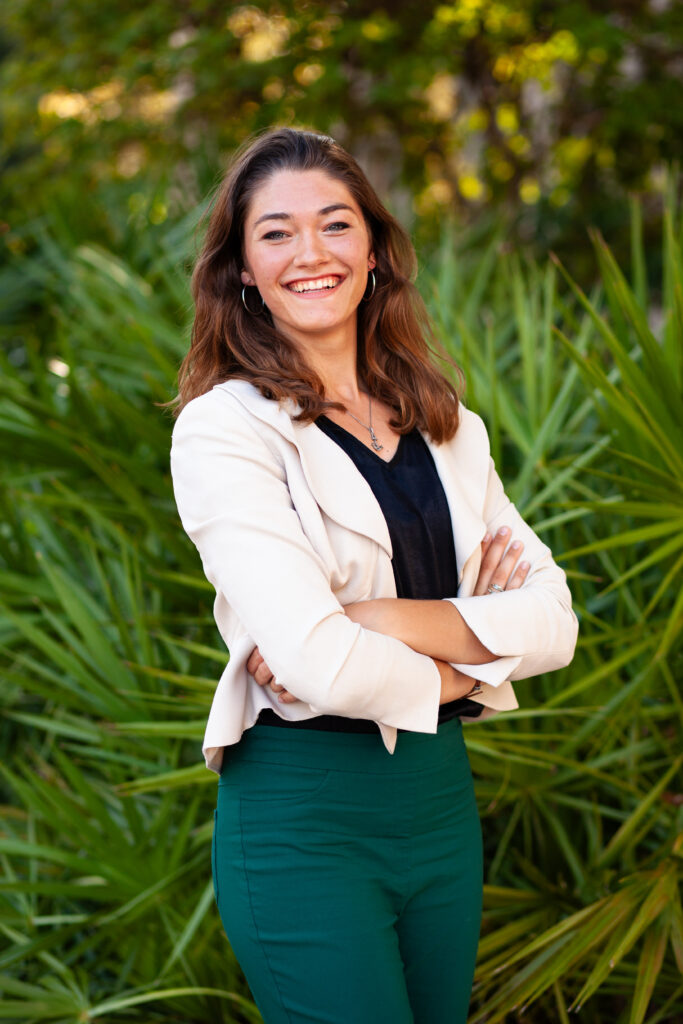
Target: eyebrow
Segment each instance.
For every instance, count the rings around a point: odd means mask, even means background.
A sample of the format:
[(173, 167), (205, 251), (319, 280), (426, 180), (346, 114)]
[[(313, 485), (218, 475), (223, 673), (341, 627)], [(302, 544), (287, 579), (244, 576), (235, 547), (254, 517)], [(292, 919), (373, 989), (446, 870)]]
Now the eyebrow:
[[(287, 220), (291, 219), (291, 215), (285, 212), (275, 212), (262, 215), (254, 224), (254, 228), (263, 221), (272, 219), (281, 220)], [(335, 203), (327, 206), (318, 211), (318, 216), (322, 216), (340, 209), (348, 210), (354, 213), (353, 208), (347, 204), (343, 203)]]

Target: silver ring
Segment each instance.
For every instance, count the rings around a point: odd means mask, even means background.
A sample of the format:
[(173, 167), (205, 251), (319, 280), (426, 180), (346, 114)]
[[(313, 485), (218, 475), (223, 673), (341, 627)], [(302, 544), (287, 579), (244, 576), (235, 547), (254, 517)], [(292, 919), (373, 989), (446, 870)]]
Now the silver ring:
[(496, 583), (492, 583), (487, 589), (487, 593), (491, 593), (495, 591), (500, 592), (504, 592), (504, 587), (502, 587)]

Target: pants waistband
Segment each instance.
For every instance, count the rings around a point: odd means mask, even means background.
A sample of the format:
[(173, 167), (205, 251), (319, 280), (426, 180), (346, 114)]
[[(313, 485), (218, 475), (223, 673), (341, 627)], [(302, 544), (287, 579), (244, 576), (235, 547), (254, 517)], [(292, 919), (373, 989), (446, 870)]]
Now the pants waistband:
[(286, 729), (274, 726), (260, 724), (245, 731), (237, 744), (224, 747), (223, 766), (238, 761), (296, 765), (304, 767), (374, 772), (392, 774), (420, 770), (442, 763), (458, 750), (466, 757), (461, 720), (456, 717), (439, 724), (437, 733), (402, 732), (398, 737), (394, 753), (390, 754), (385, 747), (379, 731), (375, 734), (327, 731)]
[(357, 719), (331, 715), (318, 715), (308, 719), (296, 720), (288, 720), (278, 715), (270, 708), (262, 708), (255, 726), (264, 724), (282, 728), (311, 729), (319, 731), (330, 731), (360, 733), (379, 735), (379, 728), (375, 722), (365, 719)]

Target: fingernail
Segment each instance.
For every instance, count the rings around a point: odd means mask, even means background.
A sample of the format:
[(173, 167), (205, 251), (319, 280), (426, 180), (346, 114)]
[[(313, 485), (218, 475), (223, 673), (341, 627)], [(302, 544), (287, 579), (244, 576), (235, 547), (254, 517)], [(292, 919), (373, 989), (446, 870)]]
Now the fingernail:
[(511, 548), (515, 550), (519, 549), (521, 546), (521, 542), (517, 541), (515, 541), (511, 544)]
[(520, 563), (520, 569), (524, 571), (528, 570), (529, 566), (529, 562), (524, 561)]
[(498, 535), (502, 536), (507, 535), (509, 531), (508, 527), (502, 526), (504, 527), (499, 528), (498, 533)]
[(487, 532), (484, 537), (483, 539), (483, 543), (487, 543), (490, 541), (491, 537), (490, 533)]

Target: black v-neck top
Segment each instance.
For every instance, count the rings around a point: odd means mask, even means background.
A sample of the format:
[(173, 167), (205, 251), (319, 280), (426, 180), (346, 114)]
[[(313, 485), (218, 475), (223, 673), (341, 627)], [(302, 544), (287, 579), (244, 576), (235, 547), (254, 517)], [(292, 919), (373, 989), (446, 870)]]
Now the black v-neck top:
[[(386, 521), (392, 545), (392, 564), (398, 597), (425, 600), (441, 599), (457, 595), (458, 575), (452, 522), (445, 492), (428, 446), (417, 428), (401, 436), (394, 456), (388, 462), (344, 428), (323, 415), (316, 420), (316, 425), (344, 449), (369, 484), (380, 506)], [(476, 718), (483, 709), (481, 705), (465, 697), (440, 705), (438, 720), (444, 721), (461, 714)]]
[(388, 462), (345, 429), (323, 415), (315, 423), (345, 450), (372, 489), (386, 520), (393, 550), (392, 564), (398, 598), (437, 599), (457, 594), (457, 569), (451, 518), (444, 491), (430, 452), (417, 428), (400, 437), (398, 447), (392, 459)]
[[(398, 598), (441, 599), (457, 594), (458, 575), (451, 517), (445, 493), (430, 451), (418, 429), (401, 436), (394, 456), (388, 462), (348, 431), (322, 414), (314, 423), (345, 451), (372, 489), (387, 523), (393, 551), (392, 562)], [(378, 728), (374, 722), (331, 715), (323, 715), (297, 722), (287, 722), (269, 708), (259, 714), (259, 723), (354, 732), (375, 732)], [(439, 706), (438, 722), (462, 715), (477, 717), (484, 707), (466, 697)]]

